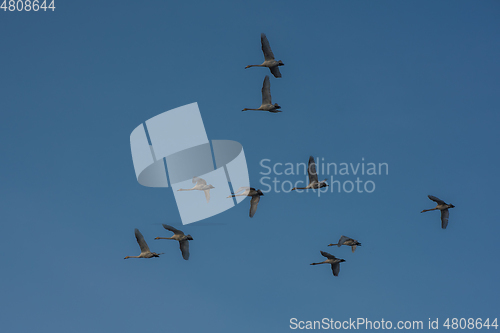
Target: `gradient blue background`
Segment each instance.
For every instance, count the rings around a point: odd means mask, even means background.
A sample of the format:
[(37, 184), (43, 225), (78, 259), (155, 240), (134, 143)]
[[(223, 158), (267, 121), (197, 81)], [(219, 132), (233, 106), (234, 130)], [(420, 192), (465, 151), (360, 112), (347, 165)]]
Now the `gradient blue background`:
[[(372, 320), (423, 320), (452, 317), (493, 318), (499, 316), (499, 236), (498, 202), (499, 178), (500, 5), (499, 1), (263, 1), (241, 2), (195, 1), (56, 1), (56, 12), (0, 12), (1, 45), (0, 104), (1, 207), (2, 239), (0, 243), (0, 323), (4, 332), (288, 332), (290, 317), (306, 320), (365, 318)], [(364, 177), (377, 182), (375, 193), (329, 193), (319, 197), (314, 193), (266, 193), (253, 220), (248, 217), (249, 199), (221, 215), (181, 228), (193, 236), (190, 261), (184, 261), (174, 241), (153, 241), (154, 237), (168, 235), (160, 223), (181, 226), (172, 190), (145, 188), (136, 183), (128, 137), (137, 125), (163, 111), (198, 101), (209, 139), (232, 139), (244, 145), (252, 184), (260, 188), (261, 158), (283, 163), (307, 162), (309, 154), (335, 163), (388, 162), (390, 175)], [(272, 99), (283, 107), (282, 114), (240, 112), (243, 107), (259, 107), (261, 86), (268, 69), (243, 67), (263, 62), (259, 33), (266, 32), (276, 57), (284, 62), (282, 79), (271, 78)], [(447, 230), (440, 229), (439, 212), (419, 213), (436, 205), (426, 197), (430, 193), (454, 205)], [(133, 230), (138, 227), (154, 252), (166, 252), (161, 258), (123, 260), (123, 256), (140, 254)], [(329, 265), (309, 266), (311, 262), (324, 260), (318, 251), (326, 250), (344, 259), (339, 277), (333, 277)], [(343, 233), (364, 243), (353, 255), (348, 247), (326, 247)], [(302, 175), (279, 179), (304, 180)]]

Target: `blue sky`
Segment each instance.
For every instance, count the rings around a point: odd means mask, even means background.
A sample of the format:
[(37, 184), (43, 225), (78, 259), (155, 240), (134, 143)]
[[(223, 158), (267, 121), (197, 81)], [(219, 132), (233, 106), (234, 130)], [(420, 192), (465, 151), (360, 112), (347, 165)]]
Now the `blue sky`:
[[(288, 332), (290, 317), (305, 320), (364, 318), (371, 320), (422, 320), (427, 326), (428, 318), (496, 318), (499, 309), (498, 262), (500, 228), (495, 210), (498, 201), (500, 55), (499, 24), (500, 4), (496, 1), (323, 1), (181, 2), (150, 1), (56, 2), (55, 12), (0, 12), (2, 36), (0, 88), (1, 218), (2, 222), (0, 323), (7, 332)], [(210, 139), (236, 140), (244, 146), (252, 186), (263, 189), (261, 159), (282, 163), (303, 163), (312, 155), (333, 163), (388, 163), (389, 175), (363, 176), (377, 185), (374, 193), (266, 193), (254, 218), (248, 218), (249, 199), (217, 216), (182, 228), (172, 190), (148, 188), (137, 183), (131, 158), (129, 136), (134, 127), (159, 113), (197, 101)], [(262, 81), (268, 69), (243, 67), (263, 62), (259, 33), (266, 32), (276, 57), (284, 62), (281, 79), (271, 78), (272, 97), (284, 110), (280, 114), (241, 112), (242, 107), (259, 107)], [(193, 236), (190, 261), (183, 260), (175, 243), (152, 238), (167, 235), (161, 223), (175, 225)], [(447, 230), (440, 229), (439, 212), (419, 213), (433, 206), (428, 193), (454, 204)], [(153, 251), (166, 253), (159, 258), (122, 260), (124, 256), (139, 254), (133, 228), (139, 228)], [(327, 265), (309, 266), (323, 259), (320, 249), (345, 259), (337, 278)], [(326, 247), (342, 235), (358, 239), (363, 245), (353, 254), (348, 247)], [(306, 180), (304, 175), (281, 176), (280, 181)], [(351, 175), (334, 178), (343, 181), (357, 179)]]

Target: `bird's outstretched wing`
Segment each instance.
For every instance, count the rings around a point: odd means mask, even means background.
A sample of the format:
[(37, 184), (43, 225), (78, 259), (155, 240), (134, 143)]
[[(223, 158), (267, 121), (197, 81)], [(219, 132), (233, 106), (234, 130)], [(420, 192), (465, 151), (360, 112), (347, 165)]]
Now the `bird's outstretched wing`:
[(237, 194), (242, 191), (249, 191), (251, 188), (247, 186), (243, 186), (241, 187), (236, 191), (232, 194)]
[(342, 235), (340, 239), (339, 240), (338, 245), (339, 247), (345, 243), (346, 241), (350, 239), (350, 238), (343, 235)]
[(135, 236), (140, 247), (141, 251), (141, 253), (146, 253), (150, 252), (150, 250), (143, 236), (139, 230), (137, 229), (135, 229)]
[(338, 276), (340, 271), (340, 264), (338, 263), (336, 263), (331, 265), (332, 271), (334, 276)]
[(276, 78), (281, 78), (282, 76), (281, 74), (278, 66), (273, 66), (275, 67), (269, 67), (269, 68), (271, 72), (274, 76)]
[(270, 86), (270, 82), (269, 77), (267, 74), (263, 82), (262, 90), (262, 105), (268, 104), (272, 104), (271, 99)]
[(194, 177), (193, 176), (192, 183), (196, 183), (198, 185), (207, 185), (206, 181), (203, 179), (199, 177)]
[(318, 178), (316, 169), (316, 165), (313, 156), (310, 156), (308, 167), (309, 183), (316, 182), (318, 182)]
[(322, 251), (320, 251), (323, 256), (329, 259), (337, 259), (336, 257), (326, 252)]
[(185, 234), (181, 231), (171, 226), (164, 224), (161, 225), (167, 230), (174, 232), (174, 234), (180, 235), (184, 235)]
[(265, 34), (263, 33), (262, 32), (261, 37), (262, 50), (264, 54), (264, 56), (266, 61), (269, 60), (274, 60), (275, 58), (270, 46), (269, 42)]
[(352, 250), (352, 253), (354, 253), (356, 249), (357, 245), (353, 245), (351, 246)]
[(210, 190), (208, 189), (206, 190), (204, 190), (205, 196), (208, 203), (210, 200)]
[(259, 201), (260, 201), (260, 196), (252, 196), (252, 198), (250, 204), (251, 204), (249, 216), (252, 217), (255, 215)]
[(180, 246), (180, 249), (182, 253), (183, 258), (186, 260), (188, 260), (190, 255), (189, 250), (189, 242), (188, 240), (184, 240), (179, 242)]
[(430, 195), (428, 195), (429, 199), (436, 202), (436, 203), (441, 204), (446, 204), (445, 202), (438, 198), (434, 196)]
[(449, 214), (449, 210), (447, 209), (443, 209), (445, 210), (441, 210), (441, 215), (442, 229), (446, 229), (446, 228), (448, 224)]

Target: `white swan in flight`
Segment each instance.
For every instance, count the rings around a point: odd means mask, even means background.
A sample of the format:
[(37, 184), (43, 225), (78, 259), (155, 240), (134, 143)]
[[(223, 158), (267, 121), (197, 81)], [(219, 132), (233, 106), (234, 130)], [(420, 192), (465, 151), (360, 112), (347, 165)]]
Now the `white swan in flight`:
[(197, 184), (192, 188), (190, 189), (178, 189), (178, 191), (186, 191), (199, 190), (204, 191), (207, 202), (207, 204), (210, 200), (210, 189), (216, 188), (211, 185), (207, 185), (206, 181), (204, 179), (197, 177), (193, 177), (192, 182)]
[(282, 112), (281, 110), (277, 110), (281, 108), (277, 103), (273, 104), (272, 103), (271, 95), (270, 90), (270, 82), (268, 74), (267, 76), (266, 74), (263, 84), (261, 92), (262, 92), (262, 103), (260, 107), (256, 109), (249, 108), (245, 108), (241, 111), (253, 110), (258, 111), (268, 111), (274, 113)]
[(319, 183), (316, 169), (316, 165), (313, 156), (310, 156), (308, 166), (308, 170), (307, 168), (309, 179), (309, 184), (305, 187), (301, 187), (303, 188), (296, 187), (292, 188), (292, 190), (301, 189), (316, 189), (325, 187), (329, 186), (326, 182), (327, 179), (325, 179), (320, 182)]
[(179, 241), (180, 248), (182, 255), (185, 260), (188, 260), (190, 255), (189, 250), (189, 240), (193, 240), (192, 236), (190, 235), (186, 235), (181, 231), (171, 226), (164, 224), (161, 225), (167, 230), (174, 232), (174, 235), (171, 237), (156, 237), (155, 240), (162, 239), (168, 239), (175, 240)]
[(430, 195), (428, 195), (429, 199), (436, 202), (437, 206), (435, 208), (431, 209), (423, 210), (421, 213), (429, 211), (438, 210), (442, 211), (441, 212), (441, 222), (442, 229), (446, 229), (447, 225), (448, 225), (449, 213), (448, 208), (454, 208), (455, 206), (451, 204), (447, 204), (442, 200), (434, 196)]
[(140, 255), (138, 256), (127, 256), (123, 259), (134, 258), (146, 258), (159, 257), (162, 253), (158, 254), (154, 252), (151, 252), (143, 236), (138, 229), (135, 229), (135, 236), (140, 247), (141, 251)]
[(355, 251), (357, 246), (361, 246), (361, 242), (360, 244), (358, 241), (348, 237), (342, 235), (339, 240), (337, 244), (330, 244), (327, 246), (332, 246), (337, 245), (339, 248), (342, 244), (343, 245), (351, 246), (353, 254)]
[[(260, 196), (264, 195), (262, 191), (260, 189), (258, 190), (252, 187), (248, 187), (244, 186), (246, 187), (240, 187), (236, 192), (229, 196), (227, 197), (229, 198), (239, 196), (249, 196), (251, 197), (250, 208), (249, 216), (252, 218), (255, 214), (257, 209), (258, 204), (260, 200)], [(241, 194), (235, 194), (240, 192), (243, 191)]]
[(312, 263), (309, 265), (329, 264), (331, 264), (332, 271), (334, 276), (338, 276), (339, 275), (340, 267), (340, 263), (345, 261), (344, 259), (340, 259), (326, 252), (322, 251), (320, 251), (323, 256), (327, 258), (325, 261), (317, 263)]
[(244, 68), (246, 69), (252, 67), (268, 67), (273, 75), (277, 78), (282, 78), (281, 74), (279, 70), (279, 66), (283, 66), (285, 64), (280, 60), (276, 61), (268, 40), (265, 34), (263, 32), (261, 35), (262, 52), (263, 50), (265, 60), (262, 64), (258, 65), (249, 65)]

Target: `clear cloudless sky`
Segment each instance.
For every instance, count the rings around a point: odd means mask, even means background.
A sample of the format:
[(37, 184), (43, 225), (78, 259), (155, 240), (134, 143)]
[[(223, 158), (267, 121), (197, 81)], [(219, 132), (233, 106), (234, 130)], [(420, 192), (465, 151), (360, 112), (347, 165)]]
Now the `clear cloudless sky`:
[[(498, 266), (500, 222), (496, 211), (499, 197), (500, 1), (71, 1), (55, 0), (55, 12), (0, 12), (1, 45), (0, 60), (0, 197), (2, 234), (0, 264), (0, 323), (2, 332), (290, 332), (290, 320), (350, 319), (423, 321), (426, 331), (429, 319), (439, 318), (440, 331), (446, 318), (500, 318)], [(198, 102), (209, 139), (238, 140), (244, 147), (252, 186), (267, 189), (260, 181), (267, 169), (259, 163), (306, 163), (311, 154), (329, 163), (388, 163), (388, 175), (319, 175), (341, 181), (372, 181), (377, 185), (373, 193), (335, 191), (322, 194), (270, 191), (262, 197), (255, 218), (248, 218), (249, 199), (220, 215), (183, 227), (171, 189), (146, 188), (137, 183), (131, 157), (129, 135), (138, 124), (163, 112), (193, 102)], [(281, 104), (283, 113), (240, 112), (242, 108), (259, 107), (265, 68), (244, 69), (245, 65), (263, 62), (259, 33), (266, 32), (276, 58), (283, 60), (282, 79), (271, 78), (272, 101)], [(190, 261), (183, 260), (174, 241), (153, 241), (153, 237), (170, 235), (160, 224), (171, 224), (193, 235)], [(434, 206), (429, 193), (454, 204), (447, 229), (441, 230), (439, 212), (419, 213)], [(122, 260), (124, 256), (140, 254), (133, 228), (140, 228), (153, 251), (166, 253), (159, 258)], [(329, 265), (309, 266), (323, 259), (320, 249), (345, 259), (338, 277), (333, 276)], [(342, 235), (353, 237), (363, 244), (353, 254), (348, 247), (327, 247)], [(306, 180), (306, 175), (270, 175), (279, 182)]]

